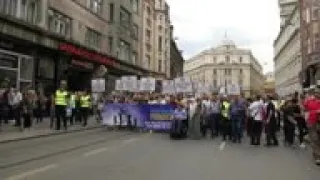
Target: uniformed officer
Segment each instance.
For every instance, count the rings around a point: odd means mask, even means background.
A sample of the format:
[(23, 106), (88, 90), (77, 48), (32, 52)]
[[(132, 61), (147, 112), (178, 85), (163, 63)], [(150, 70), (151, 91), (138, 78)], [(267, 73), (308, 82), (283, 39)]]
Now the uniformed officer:
[(80, 97), (80, 108), (81, 116), (81, 120), (83, 124), (83, 126), (86, 126), (87, 124), (88, 117), (90, 113), (91, 103), (91, 97), (88, 91), (85, 91)]
[(60, 130), (61, 122), (62, 119), (65, 130), (67, 130), (67, 125), (66, 110), (68, 102), (68, 98), (69, 100), (67, 89), (66, 91), (67, 82), (63, 80), (62, 82), (61, 80), (60, 86), (55, 92), (55, 93), (53, 96), (53, 102), (52, 100), (55, 109), (56, 121), (56, 130)]

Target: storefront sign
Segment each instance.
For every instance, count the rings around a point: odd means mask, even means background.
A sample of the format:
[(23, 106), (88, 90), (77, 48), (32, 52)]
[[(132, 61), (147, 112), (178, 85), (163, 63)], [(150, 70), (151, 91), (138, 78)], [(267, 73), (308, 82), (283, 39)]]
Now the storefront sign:
[(80, 61), (73, 59), (72, 58), (71, 64), (77, 66), (84, 67), (82, 68), (90, 69), (90, 70), (94, 68), (94, 65), (93, 64), (88, 62)]
[(99, 53), (90, 52), (84, 49), (76, 47), (76, 46), (70, 44), (64, 43), (63, 43), (59, 45), (59, 50), (69, 53), (73, 55), (79, 56), (98, 63), (106, 65), (114, 66), (118, 63), (116, 61), (111, 58), (98, 54)]

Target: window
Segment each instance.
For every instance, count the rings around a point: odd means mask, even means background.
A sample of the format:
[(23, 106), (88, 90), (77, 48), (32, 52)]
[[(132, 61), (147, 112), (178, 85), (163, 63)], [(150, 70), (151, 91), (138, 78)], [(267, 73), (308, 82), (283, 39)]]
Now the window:
[(138, 13), (139, 11), (139, 0), (131, 0), (131, 2), (132, 8), (134, 13)]
[(146, 48), (147, 52), (151, 52), (151, 45), (148, 43), (146, 43)]
[(127, 28), (131, 27), (130, 26), (130, 13), (125, 9), (121, 7), (120, 12), (120, 22), (121, 26), (123, 26)]
[(133, 36), (137, 41), (139, 38), (139, 29), (137, 28), (139, 28), (137, 24), (133, 24), (133, 30), (132, 34), (133, 32)]
[(138, 63), (136, 62), (138, 58), (138, 56), (137, 52), (132, 52), (132, 63), (134, 64)]
[(230, 56), (227, 56), (225, 57), (226, 63), (230, 63)]
[(18, 0), (0, 0), (0, 12), (3, 14), (9, 15), (13, 16), (18, 17), (17, 15), (18, 11), (17, 13)]
[(161, 32), (162, 32), (163, 28), (162, 25), (158, 25), (158, 31)]
[(33, 78), (33, 68), (34, 70), (33, 66), (34, 62), (33, 64), (33, 59), (31, 58), (26, 58), (22, 57), (20, 63), (21, 63), (20, 66), (21, 67), (23, 68), (20, 68), (20, 79), (27, 80), (27, 81), (31, 81)]
[(147, 29), (146, 30), (146, 38), (147, 42), (150, 42), (151, 40), (151, 31)]
[(112, 53), (113, 51), (113, 37), (109, 36), (108, 39), (108, 43), (109, 53)]
[(162, 15), (160, 15), (158, 16), (159, 20), (162, 20)]
[(39, 64), (38, 71), (37, 75), (40, 77), (50, 79), (54, 79), (54, 61), (48, 58), (42, 58), (41, 60), (40, 58)]
[(50, 9), (48, 11), (48, 26), (50, 31), (61, 35), (66, 37), (70, 37), (71, 31), (71, 19), (68, 17), (54, 10)]
[(162, 0), (157, 1), (159, 2), (159, 5), (161, 8), (162, 4)]
[(109, 21), (112, 22), (114, 21), (114, 5), (115, 4), (111, 3), (109, 5)]
[(213, 63), (217, 63), (217, 59), (215, 55), (213, 58)]
[(85, 35), (85, 44), (88, 46), (92, 48), (95, 48), (100, 49), (101, 43), (101, 38), (102, 38), (101, 34), (96, 31), (89, 28), (88, 27)]
[(101, 15), (102, 11), (102, 0), (88, 0), (88, 7), (93, 13)]
[(242, 63), (243, 59), (243, 57), (241, 55), (239, 58), (239, 63)]
[(162, 63), (163, 63), (161, 59), (159, 59), (158, 64), (158, 71), (161, 72), (162, 72)]
[(214, 76), (215, 75), (217, 74), (217, 70), (215, 68), (213, 71)]
[(128, 61), (130, 60), (130, 54), (131, 56), (130, 49), (130, 44), (122, 40), (120, 40), (119, 45), (119, 57), (121, 60)]
[(243, 70), (241, 68), (239, 71), (240, 74), (243, 74)]
[(213, 81), (213, 87), (216, 88), (217, 86), (217, 80), (215, 78)]
[(147, 15), (151, 16), (149, 15), (151, 15), (151, 10), (149, 6), (146, 6)]
[(162, 37), (160, 35), (158, 38), (158, 51), (162, 51)]
[(39, 10), (39, 0), (0, 0), (0, 13), (16, 17), (17, 18), (19, 18), (32, 24), (34, 24), (38, 22), (40, 13), (38, 12)]
[(144, 66), (145, 68), (149, 69), (151, 61), (150, 55), (146, 55), (145, 57), (145, 61)]

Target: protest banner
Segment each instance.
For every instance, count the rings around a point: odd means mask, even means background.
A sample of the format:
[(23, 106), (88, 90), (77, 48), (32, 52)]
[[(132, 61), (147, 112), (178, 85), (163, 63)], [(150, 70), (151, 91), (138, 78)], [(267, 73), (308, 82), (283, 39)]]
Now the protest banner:
[(170, 130), (171, 126), (171, 115), (174, 109), (174, 107), (170, 105), (157, 105), (139, 104), (109, 103), (111, 104), (106, 104), (103, 110), (102, 115), (103, 121), (103, 125), (110, 126), (116, 126), (120, 125), (125, 126), (130, 123), (136, 127), (141, 128), (146, 130), (165, 131)]
[(240, 88), (238, 84), (228, 84), (227, 87), (227, 94), (230, 95), (240, 95), (241, 91), (240, 93)]

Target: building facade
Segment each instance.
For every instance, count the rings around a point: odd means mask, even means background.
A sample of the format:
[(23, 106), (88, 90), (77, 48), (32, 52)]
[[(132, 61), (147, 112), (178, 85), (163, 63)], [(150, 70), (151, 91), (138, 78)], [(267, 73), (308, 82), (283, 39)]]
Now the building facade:
[(289, 20), (291, 15), (295, 8), (297, 3), (298, 3), (299, 0), (278, 0), (278, 2), (280, 10), (280, 19), (281, 17), (280, 26), (281, 28), (285, 26), (287, 21)]
[(300, 0), (300, 5), (299, 3), (300, 8), (301, 38), (301, 42), (302, 62), (303, 60), (302, 66), (303, 72), (301, 76), (302, 82), (304, 87), (308, 87), (311, 85), (319, 85), (320, 73), (320, 10), (319, 12), (320, 6), (320, 2), (313, 0)]
[(264, 90), (264, 93), (267, 94), (272, 95), (272, 96), (276, 94), (275, 89), (275, 76), (274, 72), (269, 72), (265, 74)]
[(158, 78), (168, 78), (170, 75), (170, 33), (171, 35), (170, 24), (171, 26), (170, 17), (169, 6), (165, 0), (143, 0), (143, 9), (142, 13), (143, 17), (143, 21), (142, 25), (143, 31), (142, 43), (143, 41), (142, 50), (143, 64), (145, 68), (158, 73)]
[[(182, 55), (182, 51), (178, 49), (177, 45), (174, 39), (172, 38), (171, 37), (170, 54), (170, 74), (169, 78), (172, 79), (176, 78), (177, 77), (182, 77), (183, 75), (183, 73), (184, 59)], [(173, 26), (170, 28), (173, 29)]]
[[(107, 73), (103, 76), (106, 80), (107, 87), (107, 91), (113, 90), (115, 81), (119, 77), (125, 75), (130, 75), (147, 76), (151, 74), (158, 74), (153, 69), (141, 67), (144, 65), (143, 42), (143, 1), (138, 0), (42, 0), (2, 0), (0, 3), (0, 82), (4, 78), (10, 79), (11, 85), (22, 89), (27, 86), (31, 86), (43, 89), (49, 93), (55, 89), (61, 79), (67, 79), (70, 90), (85, 89), (90, 88), (90, 81), (95, 75), (97, 71), (103, 69)], [(80, 78), (83, 83), (78, 83)]]
[(209, 49), (202, 52), (195, 56), (189, 60), (185, 61), (184, 66), (184, 75), (188, 76), (194, 81), (198, 81), (204, 83), (212, 84), (216, 88), (230, 84), (238, 84), (247, 97), (248, 96), (261, 93), (263, 89), (264, 78), (262, 66), (252, 54), (251, 50), (243, 49), (237, 47), (234, 42), (226, 38), (222, 42), (218, 47)]
[(301, 47), (300, 34), (300, 13), (298, 4), (297, 2), (295, 7), (288, 18), (285, 25), (281, 29), (277, 37), (274, 42), (274, 53), (275, 75), (275, 87), (277, 95), (283, 96), (291, 94), (295, 92), (302, 92), (302, 87), (301, 83), (300, 76), (302, 69)]

